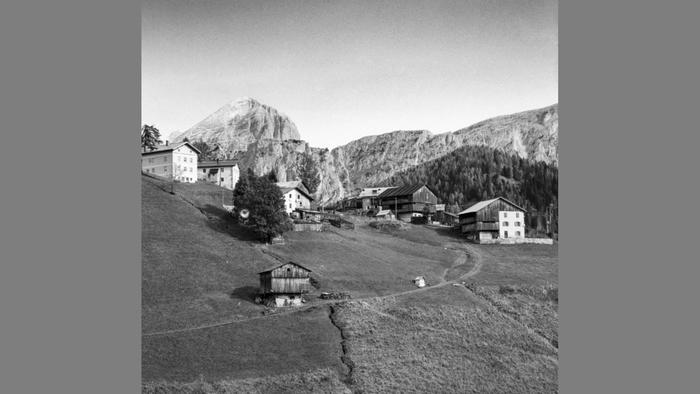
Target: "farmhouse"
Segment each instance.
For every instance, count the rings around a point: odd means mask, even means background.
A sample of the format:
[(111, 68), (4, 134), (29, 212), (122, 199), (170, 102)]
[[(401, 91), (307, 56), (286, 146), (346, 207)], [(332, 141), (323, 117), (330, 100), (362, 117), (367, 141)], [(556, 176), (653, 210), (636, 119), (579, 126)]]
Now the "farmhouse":
[(284, 196), (285, 204), (285, 210), (290, 216), (297, 208), (310, 209), (313, 199), (305, 185), (300, 181), (292, 181), (288, 182), (279, 182), (275, 184), (281, 189)]
[(142, 170), (143, 172), (183, 182), (194, 183), (197, 179), (197, 166), (198, 156), (201, 152), (188, 142), (183, 142), (171, 144), (166, 141), (165, 145), (160, 145), (156, 149), (142, 152)]
[(290, 261), (290, 262), (266, 270), (259, 273), (260, 277), (260, 292), (264, 303), (269, 306), (283, 307), (284, 306), (297, 306), (302, 304), (302, 294), (307, 293), (310, 288), (310, 270), (300, 265)]
[(197, 163), (197, 179), (201, 181), (212, 183), (230, 190), (233, 190), (240, 176), (238, 164), (232, 160), (220, 160), (207, 161), (202, 161)]
[(513, 238), (524, 238), (525, 234), (525, 210), (521, 207), (502, 197), (492, 199), (479, 202), (459, 213), (459, 221), (462, 233), (466, 235), (468, 239), (478, 242), (485, 240)]
[(358, 204), (360, 208), (364, 211), (366, 211), (377, 208), (380, 204), (379, 203), (379, 195), (388, 189), (392, 189), (396, 187), (372, 187), (370, 188), (363, 188), (357, 197)]
[(450, 226), (458, 226), (459, 224), (459, 216), (456, 214), (445, 211), (437, 211), (435, 217), (440, 223), (440, 224)]
[(392, 208), (398, 219), (409, 222), (412, 217), (422, 217), (425, 208), (431, 214), (435, 214), (435, 206), (437, 203), (437, 198), (433, 192), (425, 185), (416, 184), (418, 185), (410, 185), (388, 189), (381, 193), (378, 198), (382, 209)]

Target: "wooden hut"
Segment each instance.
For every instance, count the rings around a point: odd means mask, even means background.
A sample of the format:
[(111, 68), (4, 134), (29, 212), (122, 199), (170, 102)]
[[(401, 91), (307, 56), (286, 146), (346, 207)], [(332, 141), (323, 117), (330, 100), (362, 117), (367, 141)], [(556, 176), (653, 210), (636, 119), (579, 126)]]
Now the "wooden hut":
[(300, 265), (293, 262), (282, 264), (259, 273), (260, 277), (260, 291), (262, 300), (266, 305), (278, 307), (289, 306), (297, 306), (302, 304), (302, 294), (307, 293), (310, 289), (310, 270)]
[(435, 213), (435, 206), (438, 200), (434, 193), (425, 185), (418, 184), (414, 185), (409, 185), (387, 189), (378, 196), (382, 209), (392, 209), (398, 219), (408, 222), (415, 217), (423, 217), (424, 211), (427, 211), (431, 215)]
[(459, 222), (462, 233), (466, 235), (467, 239), (479, 242), (487, 240), (509, 238), (524, 238), (525, 234), (525, 210), (521, 207), (502, 197), (498, 197), (493, 199), (479, 202), (459, 213)]

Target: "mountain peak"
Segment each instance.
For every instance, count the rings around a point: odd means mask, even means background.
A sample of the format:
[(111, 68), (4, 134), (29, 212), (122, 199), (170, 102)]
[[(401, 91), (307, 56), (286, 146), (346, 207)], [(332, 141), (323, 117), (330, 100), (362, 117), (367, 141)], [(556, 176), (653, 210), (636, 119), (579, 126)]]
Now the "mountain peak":
[(301, 139), (295, 124), (285, 115), (270, 106), (262, 104), (258, 100), (244, 95), (222, 106), (213, 113), (186, 131), (178, 135), (177, 140), (187, 138), (192, 141), (201, 140), (214, 147), (218, 147), (219, 154), (223, 156), (232, 156), (239, 152), (246, 152), (249, 145), (263, 139), (267, 139), (283, 141), (292, 139), (297, 140)]

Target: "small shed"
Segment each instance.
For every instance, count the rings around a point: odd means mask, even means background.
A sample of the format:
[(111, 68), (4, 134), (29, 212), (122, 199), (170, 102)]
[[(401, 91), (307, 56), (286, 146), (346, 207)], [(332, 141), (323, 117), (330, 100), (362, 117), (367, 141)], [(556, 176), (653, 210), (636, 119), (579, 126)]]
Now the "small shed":
[(281, 307), (288, 306), (297, 306), (302, 304), (302, 294), (307, 293), (310, 289), (310, 276), (311, 270), (291, 261), (290, 262), (279, 265), (266, 270), (259, 273), (260, 277), (260, 289), (261, 297), (264, 303), (269, 306)]
[(374, 215), (378, 219), (394, 220), (395, 216), (391, 210), (387, 209), (385, 210), (381, 210)]
[(424, 277), (423, 276), (419, 276), (415, 278), (411, 281), (418, 287), (421, 288), (426, 286), (426, 282)]

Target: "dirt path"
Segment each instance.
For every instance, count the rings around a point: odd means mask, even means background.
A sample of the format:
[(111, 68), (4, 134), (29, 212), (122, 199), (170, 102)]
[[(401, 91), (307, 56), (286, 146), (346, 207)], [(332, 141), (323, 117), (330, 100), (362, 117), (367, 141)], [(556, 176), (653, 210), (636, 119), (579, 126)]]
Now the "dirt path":
[[(483, 265), (483, 257), (473, 246), (466, 244), (448, 244), (444, 247), (447, 249), (466, 252), (460, 256), (451, 267), (445, 270), (440, 283), (434, 285), (381, 296), (371, 296), (354, 299), (355, 301), (370, 299), (383, 299), (428, 291), (463, 281), (479, 273)], [(179, 333), (219, 327), (277, 316), (286, 315), (315, 307), (340, 302), (337, 300), (321, 300), (312, 304), (263, 315), (255, 316), (249, 318), (223, 321), (215, 323), (191, 327), (147, 333), (142, 334), (142, 337), (147, 337)], [(469, 272), (454, 280), (448, 281), (446, 279), (447, 272), (452, 269), (468, 262), (467, 254), (473, 257), (474, 265)], [(280, 258), (261, 247), (262, 252), (274, 258)]]

